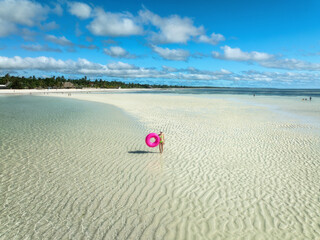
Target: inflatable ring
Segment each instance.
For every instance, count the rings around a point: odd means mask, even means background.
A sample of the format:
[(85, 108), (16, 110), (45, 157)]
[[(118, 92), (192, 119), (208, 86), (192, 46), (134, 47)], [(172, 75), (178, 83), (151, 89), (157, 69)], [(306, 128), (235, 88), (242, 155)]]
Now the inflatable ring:
[[(160, 141), (160, 136), (159, 138), (158, 134), (154, 133), (151, 133), (147, 135), (145, 140), (146, 144), (150, 147), (155, 147), (159, 145)], [(151, 142), (152, 137), (153, 138), (156, 140), (153, 142)]]

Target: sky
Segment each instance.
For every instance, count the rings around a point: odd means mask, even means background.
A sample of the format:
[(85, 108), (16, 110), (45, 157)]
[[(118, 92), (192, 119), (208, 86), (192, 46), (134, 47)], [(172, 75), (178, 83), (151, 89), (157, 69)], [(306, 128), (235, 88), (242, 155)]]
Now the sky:
[(84, 1), (70, 1), (0, 0), (0, 76), (10, 73), (9, 75), (46, 77), (51, 76), (64, 76), (68, 78), (80, 78), (86, 76), (91, 80), (100, 79), (139, 83), (196, 86), (239, 87), (296, 88), (320, 88), (320, 1), (314, 0), (270, 0), (266, 1), (246, 0), (210, 0), (170, 0), (156, 1), (152, 0)]

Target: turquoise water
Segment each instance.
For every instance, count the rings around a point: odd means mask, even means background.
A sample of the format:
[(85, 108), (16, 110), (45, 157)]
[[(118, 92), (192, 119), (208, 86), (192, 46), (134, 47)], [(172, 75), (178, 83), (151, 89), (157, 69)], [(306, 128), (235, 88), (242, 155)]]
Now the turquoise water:
[(297, 97), (297, 96), (306, 98), (313, 97), (320, 97), (320, 89), (279, 89), (257, 88), (189, 88), (182, 89), (170, 89), (154, 90), (132, 91), (128, 93), (155, 94), (198, 94), (196, 95), (203, 94), (223, 94), (246, 95), (251, 95), (255, 94), (257, 96), (284, 96)]
[[(119, 129), (120, 124), (125, 130), (126, 128), (129, 117), (120, 110), (110, 105), (75, 100), (45, 97), (25, 96), (10, 96), (8, 97), (0, 97), (0, 126), (1, 134), (0, 138), (2, 151), (6, 151), (11, 148), (25, 149), (26, 153), (30, 153), (30, 146), (28, 140), (37, 145), (34, 150), (44, 149), (52, 143), (60, 140), (60, 145), (79, 142), (79, 138), (84, 138), (88, 141), (83, 143), (90, 147), (90, 139), (97, 135), (103, 136), (102, 140), (109, 137), (108, 132), (111, 129)], [(68, 143), (61, 141), (66, 139)]]
[(58, 239), (101, 238), (108, 235), (109, 230), (104, 225), (100, 230), (101, 224), (107, 221), (113, 226), (112, 220), (111, 207), (116, 210), (118, 192), (123, 195), (118, 186), (128, 180), (126, 167), (130, 168), (133, 163), (132, 159), (136, 159), (135, 164), (141, 163), (135, 154), (129, 153), (143, 149), (144, 145), (143, 141), (135, 141), (136, 138), (143, 139), (144, 134), (142, 126), (120, 110), (109, 105), (76, 100), (45, 97), (25, 96), (8, 96), (0, 98), (0, 149), (1, 153), (0, 164), (0, 239)]

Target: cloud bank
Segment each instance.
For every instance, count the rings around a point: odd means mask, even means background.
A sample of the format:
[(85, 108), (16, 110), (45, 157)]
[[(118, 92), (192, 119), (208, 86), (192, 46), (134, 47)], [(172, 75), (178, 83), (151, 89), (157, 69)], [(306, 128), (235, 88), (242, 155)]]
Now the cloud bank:
[(305, 61), (295, 59), (281, 58), (275, 55), (266, 53), (253, 51), (251, 52), (245, 52), (238, 48), (232, 48), (228, 46), (224, 46), (220, 48), (224, 51), (221, 53), (214, 51), (212, 53), (212, 57), (219, 59), (235, 61), (240, 61), (256, 63), (261, 66), (268, 68), (282, 69), (289, 70), (298, 70), (319, 71), (320, 69), (320, 63), (313, 63)]
[(283, 83), (287, 84), (296, 83), (315, 83), (319, 84), (320, 74), (318, 73), (295, 73), (289, 72), (285, 73), (249, 71), (238, 73), (234, 73), (230, 71), (223, 69), (216, 71), (201, 70), (191, 67), (178, 69), (168, 66), (164, 66), (160, 69), (139, 67), (132, 64), (121, 62), (116, 62), (105, 64), (94, 63), (87, 60), (79, 58), (77, 61), (69, 60), (57, 60), (53, 58), (43, 57), (29, 58), (31, 57), (23, 58), (18, 56), (10, 58), (0, 56), (0, 70), (5, 71), (15, 71), (22, 70), (26, 71), (33, 70), (38, 70), (46, 72), (57, 72), (63, 74), (77, 74), (100, 77), (113, 77), (123, 79), (164, 79), (210, 81), (249, 82), (272, 83)]

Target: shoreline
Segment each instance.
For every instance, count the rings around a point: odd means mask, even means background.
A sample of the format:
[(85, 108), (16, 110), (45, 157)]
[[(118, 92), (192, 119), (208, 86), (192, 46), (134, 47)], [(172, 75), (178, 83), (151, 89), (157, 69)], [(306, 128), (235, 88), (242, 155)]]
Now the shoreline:
[(259, 98), (264, 97), (281, 97), (300, 98), (300, 100), (310, 101), (312, 96), (312, 100), (320, 99), (320, 89), (276, 89), (262, 88), (258, 89), (250, 88), (119, 88), (87, 88), (77, 89), (71, 88), (73, 89), (0, 89), (0, 95), (13, 95), (42, 94), (71, 93), (114, 93), (139, 92), (162, 93), (172, 94), (187, 95), (216, 95), (214, 96), (222, 95), (251, 96)]
[[(138, 93), (130, 93), (138, 90), (136, 88), (128, 91), (104, 91), (113, 94), (96, 94), (93, 92), (86, 94), (76, 92), (71, 96), (64, 95), (60, 93), (48, 95), (47, 96), (67, 98), (104, 103), (113, 105), (132, 115), (138, 119), (142, 119), (142, 122), (148, 122), (147, 118), (150, 118), (144, 112), (153, 112), (155, 108), (159, 107), (159, 103), (165, 98), (171, 98), (172, 102), (168, 101), (163, 104), (169, 106), (176, 101), (180, 102), (180, 107), (185, 103), (181, 102), (184, 99), (190, 103), (195, 100), (199, 104), (205, 105), (206, 108), (211, 108), (210, 105), (214, 105), (218, 103), (226, 104), (230, 106), (237, 105), (244, 109), (252, 109), (251, 112), (255, 109), (262, 113), (264, 111), (268, 111), (271, 115), (279, 120), (292, 119), (289, 121), (296, 121), (308, 124), (314, 123), (320, 128), (320, 109), (315, 105), (319, 103), (320, 99), (314, 98), (312, 102), (308, 101), (301, 101), (301, 98), (296, 96), (261, 96), (253, 98), (249, 95), (239, 94), (184, 94), (170, 93), (160, 94), (146, 93), (142, 94)], [(125, 95), (139, 101), (127, 104), (126, 97), (116, 93), (125, 93), (127, 92), (131, 95)], [(150, 100), (153, 105), (149, 106), (145, 101), (145, 98)], [(166, 106), (162, 106), (161, 108), (166, 111)], [(196, 106), (191, 109), (195, 111), (198, 106)], [(190, 112), (185, 106), (183, 106), (184, 110), (188, 110)], [(269, 118), (268, 114), (263, 113), (268, 118)], [(251, 117), (262, 117), (258, 115)], [(38, 95), (42, 97), (47, 95)], [(306, 119), (310, 121), (303, 121)]]

